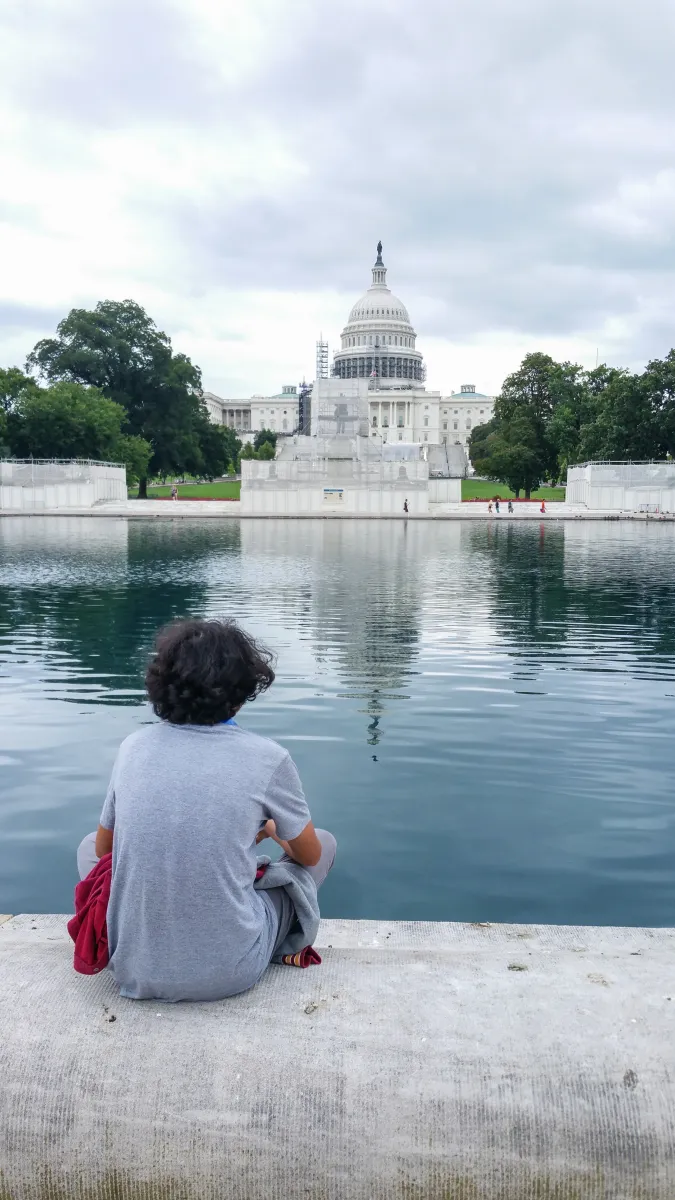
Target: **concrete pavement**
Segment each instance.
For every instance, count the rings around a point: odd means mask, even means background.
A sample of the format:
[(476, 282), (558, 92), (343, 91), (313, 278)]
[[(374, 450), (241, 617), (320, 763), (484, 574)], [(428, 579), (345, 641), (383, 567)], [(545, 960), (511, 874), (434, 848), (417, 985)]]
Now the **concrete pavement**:
[(74, 975), (64, 916), (23, 916), (0, 925), (0, 1197), (4, 1200), (168, 1200), (334, 1200), (671, 1200), (675, 1194), (673, 1049), (675, 1030), (675, 930), (323, 921), (318, 942), (324, 964), (305, 970), (273, 966), (253, 991), (219, 1003), (170, 1005), (122, 1000), (107, 971), (93, 978)]

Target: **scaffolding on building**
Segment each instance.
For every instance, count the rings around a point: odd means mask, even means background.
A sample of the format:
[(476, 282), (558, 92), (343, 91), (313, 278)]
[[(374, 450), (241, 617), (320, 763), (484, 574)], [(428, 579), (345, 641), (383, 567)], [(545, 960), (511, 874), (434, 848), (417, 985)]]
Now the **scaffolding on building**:
[(312, 384), (307, 382), (303, 379), (299, 386), (298, 395), (298, 432), (303, 435), (309, 435), (311, 431), (311, 406)]
[(322, 335), (316, 343), (316, 379), (324, 379), (329, 377), (329, 351), (328, 342), (323, 340)]
[(340, 438), (368, 437), (368, 412), (367, 405), (357, 397), (340, 395), (319, 399), (317, 427), (316, 433), (319, 437)]

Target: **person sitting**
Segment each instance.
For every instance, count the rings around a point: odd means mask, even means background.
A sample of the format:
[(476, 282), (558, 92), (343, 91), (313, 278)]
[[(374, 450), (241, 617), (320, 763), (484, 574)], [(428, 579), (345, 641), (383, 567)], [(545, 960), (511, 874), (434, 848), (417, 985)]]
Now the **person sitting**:
[(159, 721), (145, 725), (121, 742), (96, 833), (85, 836), (78, 850), (78, 872), (83, 880), (101, 857), (112, 850), (112, 881), (107, 913), (109, 967), (124, 997), (170, 1001), (220, 999), (252, 988), (297, 923), (295, 909), (285, 886), (255, 891), (257, 843), (268, 836), (280, 845), (292, 872), (301, 873), (303, 889), (313, 897), (333, 864), (337, 843), (329, 832), (314, 828), (296, 767), (287, 751), (273, 741), (240, 727), (234, 719), (241, 707), (269, 688), (275, 679), (272, 654), (231, 621), (185, 619), (160, 630), (146, 677), (148, 695)]

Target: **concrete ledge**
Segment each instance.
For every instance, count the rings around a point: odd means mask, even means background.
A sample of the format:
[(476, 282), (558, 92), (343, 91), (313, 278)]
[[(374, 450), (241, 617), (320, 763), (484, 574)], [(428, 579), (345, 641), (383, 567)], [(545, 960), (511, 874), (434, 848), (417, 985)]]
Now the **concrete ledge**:
[(121, 1000), (108, 973), (89, 978), (75, 976), (63, 916), (23, 916), (0, 925), (0, 1094), (0, 1200), (174, 1200), (291, 1200), (372, 1200), (671, 1200), (675, 1194), (673, 1044), (675, 1029), (675, 930), (613, 929), (326, 921), (320, 931), (324, 965), (304, 971), (274, 966), (252, 992), (220, 1003), (168, 1005)]

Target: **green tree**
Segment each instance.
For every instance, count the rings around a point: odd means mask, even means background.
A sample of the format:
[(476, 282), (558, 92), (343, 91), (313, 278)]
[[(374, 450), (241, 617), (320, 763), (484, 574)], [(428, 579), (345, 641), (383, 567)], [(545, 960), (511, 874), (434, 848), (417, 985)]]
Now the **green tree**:
[(240, 458), (242, 459), (251, 460), (257, 458), (257, 454), (252, 443), (246, 443), (241, 451)]
[(74, 383), (62, 382), (46, 389), (27, 390), (7, 416), (9, 438), (13, 453), (18, 457), (114, 459), (125, 415), (123, 408), (103, 395), (99, 389)]
[(268, 441), (264, 441), (258, 449), (256, 456), (259, 460), (268, 461), (275, 458), (275, 446)]
[(259, 450), (266, 443), (271, 444), (273, 448), (276, 448), (278, 435), (277, 432), (267, 429), (263, 429), (255, 433), (253, 445), (255, 450)]
[[(517, 371), (506, 377), (494, 408), (494, 415), (500, 422), (503, 445), (510, 447), (509, 459), (518, 445), (527, 446), (527, 463), (526, 474), (528, 479), (538, 474), (539, 480), (557, 475), (558, 459), (557, 450), (551, 434), (551, 423), (555, 410), (572, 386), (578, 369), (570, 364), (558, 364), (548, 355), (538, 352), (526, 355)], [(511, 431), (508, 426), (515, 422)]]
[(657, 432), (660, 453), (675, 457), (675, 350), (671, 349), (664, 360), (650, 360), (642, 378), (644, 390), (649, 399), (652, 416)]
[(18, 368), (13, 367), (5, 369), (0, 369), (0, 405), (5, 412), (10, 412), (25, 395), (32, 394), (38, 389), (38, 385), (33, 379)]
[(147, 478), (149, 461), (152, 455), (152, 448), (149, 442), (137, 435), (121, 434), (115, 443), (112, 455), (113, 459), (124, 464), (126, 468), (127, 480), (127, 485), (135, 485), (143, 478)]
[(468, 450), (468, 456), (475, 469), (477, 461), (486, 459), (489, 453), (487, 443), (491, 434), (495, 433), (499, 426), (499, 422), (494, 416), (491, 420), (483, 424), (474, 426), (471, 432)]
[(593, 459), (647, 459), (658, 456), (660, 449), (660, 428), (654, 400), (644, 376), (612, 368), (602, 367), (586, 375), (587, 386), (593, 397), (594, 416), (580, 430), (580, 441), (577, 461), (587, 461)]
[(73, 309), (58, 326), (56, 337), (40, 341), (28, 357), (27, 367), (52, 381), (67, 380), (99, 388), (106, 397), (123, 406), (127, 417), (126, 432), (143, 438), (153, 446), (148, 472), (139, 482), (139, 497), (147, 496), (147, 476), (187, 472), (193, 474), (204, 473), (214, 465), (214, 446), (208, 414), (202, 398), (201, 373), (185, 355), (173, 353), (170, 340), (137, 303), (129, 301), (100, 301), (94, 310)]
[(518, 495), (522, 489), (529, 500), (531, 493), (547, 475), (547, 456), (542, 453), (540, 434), (535, 422), (527, 412), (522, 412), (505, 421), (496, 418), (488, 424), (492, 427), (485, 437), (481, 437), (474, 445), (472, 438), (472, 462), (477, 473), (505, 483)]
[(241, 443), (232, 429), (227, 427), (210, 424), (209, 428), (203, 431), (201, 438), (202, 466), (202, 474), (210, 480), (223, 475), (227, 472), (231, 464), (236, 464), (241, 448)]

